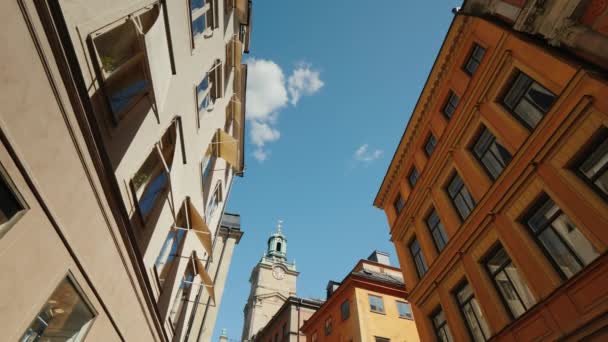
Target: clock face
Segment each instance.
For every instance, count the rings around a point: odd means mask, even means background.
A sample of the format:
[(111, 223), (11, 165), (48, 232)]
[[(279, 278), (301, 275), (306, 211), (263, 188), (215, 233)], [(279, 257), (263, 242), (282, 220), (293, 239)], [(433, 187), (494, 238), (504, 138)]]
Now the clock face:
[(283, 269), (280, 267), (274, 267), (272, 273), (275, 278), (280, 280), (284, 278), (285, 273)]

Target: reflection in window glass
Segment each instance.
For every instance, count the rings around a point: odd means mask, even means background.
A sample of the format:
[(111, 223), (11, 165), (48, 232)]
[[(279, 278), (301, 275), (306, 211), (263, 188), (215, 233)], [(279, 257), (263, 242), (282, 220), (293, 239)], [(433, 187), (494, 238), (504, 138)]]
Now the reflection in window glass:
[(186, 306), (186, 304), (189, 299), (193, 281), (194, 277), (194, 273), (193, 269), (192, 262), (189, 262), (182, 279), (178, 290), (175, 295), (173, 304), (169, 316), (170, 322), (175, 329), (182, 316), (182, 312)]
[(377, 312), (384, 313), (384, 308), (383, 301), (382, 297), (369, 294), (368, 296), (369, 300), (370, 310), (374, 312)]
[(501, 145), (497, 142), (495, 136), (485, 127), (483, 127), (474, 144), (472, 150), (476, 158), (483, 166), (493, 180), (497, 179), (511, 159), (511, 154)]
[(439, 342), (452, 342), (454, 341), (451, 335), (450, 330), (441, 307), (439, 307), (430, 317), (432, 322), (436, 337)]
[(599, 256), (598, 252), (585, 236), (581, 233), (577, 227), (570, 219), (547, 195), (543, 195), (535, 204), (525, 220), (526, 225), (537, 241), (549, 256), (560, 274), (566, 278), (570, 278)]
[(32, 322), (23, 335), (19, 340), (20, 342), (65, 341), (75, 342), (82, 341), (96, 313), (85, 301), (70, 278), (66, 277), (54, 291)]
[(505, 301), (513, 317), (517, 318), (533, 306), (536, 302), (529, 289), (525, 281), (521, 278), (517, 269), (504, 249), (499, 244), (486, 259), (485, 264), (486, 269), (504, 301)]
[(411, 309), (411, 305), (409, 303), (397, 301), (397, 307), (399, 315), (402, 318), (413, 319), (413, 314)]
[(447, 192), (461, 219), (464, 220), (467, 218), (474, 208), (476, 204), (475, 202), (458, 173), (455, 173), (447, 187)]
[(549, 110), (555, 99), (555, 95), (522, 72), (518, 70), (515, 77), (502, 101), (504, 106), (529, 128), (533, 129), (540, 121)]
[(427, 271), (428, 268), (424, 257), (421, 250), (419, 243), (415, 237), (410, 244), (409, 249), (415, 264), (417, 273), (421, 279)]
[(465, 282), (465, 283), (461, 285), (455, 294), (463, 316), (472, 336), (475, 341), (486, 341), (490, 335), (488, 326), (482, 313), (478, 303), (469, 284)]
[(446, 245), (448, 241), (448, 237), (444, 227), (435, 209), (433, 209), (429, 215), (426, 220), (427, 226), (429, 229), (438, 252), (442, 251)]
[(477, 69), (479, 65), (480, 65), (486, 50), (482, 47), (476, 44), (475, 44), (471, 53), (464, 67), (465, 71), (470, 75), (473, 75)]
[(603, 127), (596, 135), (596, 137), (592, 147), (588, 151), (578, 168), (579, 174), (593, 186), (597, 191), (605, 197), (608, 197), (608, 128)]

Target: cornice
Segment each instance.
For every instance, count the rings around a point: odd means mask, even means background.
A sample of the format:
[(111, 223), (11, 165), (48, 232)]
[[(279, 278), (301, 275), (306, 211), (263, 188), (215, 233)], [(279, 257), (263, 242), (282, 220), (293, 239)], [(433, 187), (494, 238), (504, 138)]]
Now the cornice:
[(374, 205), (379, 208), (383, 207), (389, 192), (408, 157), (412, 155), (414, 151), (412, 145), (419, 134), (421, 124), (422, 124), (427, 113), (433, 108), (436, 99), (435, 95), (440, 85), (444, 80), (448, 71), (452, 65), (454, 55), (458, 50), (463, 39), (466, 27), (473, 20), (472, 17), (462, 15), (456, 15), (449, 29), (445, 39), (427, 80), (400, 142), (385, 176), (375, 200)]

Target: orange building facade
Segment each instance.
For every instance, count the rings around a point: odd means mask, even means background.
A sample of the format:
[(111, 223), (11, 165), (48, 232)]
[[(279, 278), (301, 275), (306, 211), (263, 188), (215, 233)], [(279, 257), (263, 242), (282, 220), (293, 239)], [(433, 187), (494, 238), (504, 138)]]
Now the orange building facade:
[(608, 83), (599, 68), (587, 64), (565, 50), (554, 48), (498, 22), (460, 13), (456, 14), (373, 204), (386, 212), (392, 239), (398, 254), (421, 341), (506, 341), (608, 339), (608, 267), (607, 262), (608, 226)]
[(340, 283), (330, 282), (327, 301), (300, 327), (308, 342), (385, 342), (420, 341), (409, 302), (405, 299), (407, 295), (403, 284), (400, 269), (368, 260), (361, 260), (347, 277)]

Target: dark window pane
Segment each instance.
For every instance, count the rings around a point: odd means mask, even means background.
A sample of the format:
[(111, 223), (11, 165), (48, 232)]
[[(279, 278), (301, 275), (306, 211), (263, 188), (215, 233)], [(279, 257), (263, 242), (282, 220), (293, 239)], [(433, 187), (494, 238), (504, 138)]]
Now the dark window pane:
[(529, 128), (534, 128), (550, 108), (555, 99), (555, 95), (523, 73), (518, 71), (510, 87), (502, 101), (505, 107)]
[(414, 188), (415, 184), (416, 184), (419, 177), (419, 174), (416, 168), (414, 167), (413, 166), (408, 176), (408, 181), (410, 185), (411, 188)]
[(192, 26), (193, 36), (196, 36), (203, 33), (206, 27), (206, 19), (205, 15), (201, 15), (192, 22)]
[(464, 283), (456, 292), (456, 298), (467, 325), (472, 336), (475, 341), (486, 341), (490, 335), (488, 326), (478, 304), (471, 287), (468, 283)]
[(343, 321), (349, 318), (350, 314), (350, 304), (348, 300), (345, 300), (341, 305), (341, 317)]
[(427, 270), (427, 265), (423, 255), (422, 254), (419, 243), (415, 238), (410, 244), (409, 249), (415, 264), (418, 275), (420, 278), (423, 277)]
[(486, 258), (485, 265), (490, 277), (501, 296), (503, 300), (507, 305), (513, 317), (517, 318), (533, 306), (536, 302), (529, 289), (526, 283), (521, 277), (517, 269), (501, 245), (499, 246)]
[(453, 340), (451, 333), (443, 312), (440, 307), (431, 317), (431, 318), (437, 339), (441, 342), (452, 342)]
[(454, 92), (450, 91), (448, 98), (445, 105), (444, 104), (443, 112), (444, 114), (448, 119), (451, 118), (454, 112), (455, 111), (459, 101), (459, 98)]
[(476, 44), (475, 44), (471, 53), (465, 64), (464, 70), (470, 75), (473, 75), (481, 62), (485, 53), (485, 49), (480, 46)]
[(399, 194), (393, 204), (395, 210), (397, 214), (397, 215), (403, 210), (405, 203), (401, 195)]
[(427, 140), (425, 144), (425, 151), (427, 155), (428, 156), (430, 157), (436, 145), (436, 141), (435, 137), (431, 134), (427, 139)]
[(441, 252), (447, 243), (448, 239), (445, 229), (443, 225), (440, 221), (439, 217), (436, 211), (433, 209), (429, 216), (427, 218), (427, 225), (430, 231), (434, 241), (436, 247), (439, 252)]
[(0, 178), (0, 238), (9, 228), (8, 221), (10, 221), (16, 214), (24, 209), (23, 206), (4, 179)]
[(606, 197), (608, 196), (608, 129), (603, 127), (598, 134), (592, 147), (587, 152), (587, 154), (578, 168), (582, 176), (598, 190), (598, 192)]
[(20, 341), (82, 341), (96, 314), (90, 307), (76, 288), (70, 278), (64, 278), (51, 295), (19, 340)]
[(447, 190), (449, 196), (459, 215), (463, 220), (466, 219), (475, 206), (476, 204), (474, 200), (467, 189), (459, 175), (456, 173), (448, 185)]
[(492, 179), (496, 180), (511, 159), (511, 155), (503, 146), (498, 143), (493, 135), (487, 128), (484, 127), (475, 142), (472, 149), (474, 155), (481, 163)]
[(570, 219), (548, 196), (544, 195), (536, 203), (525, 221), (527, 226), (538, 242), (550, 257), (560, 273), (566, 278), (570, 278), (579, 271), (598, 257), (600, 255), (595, 248)]

